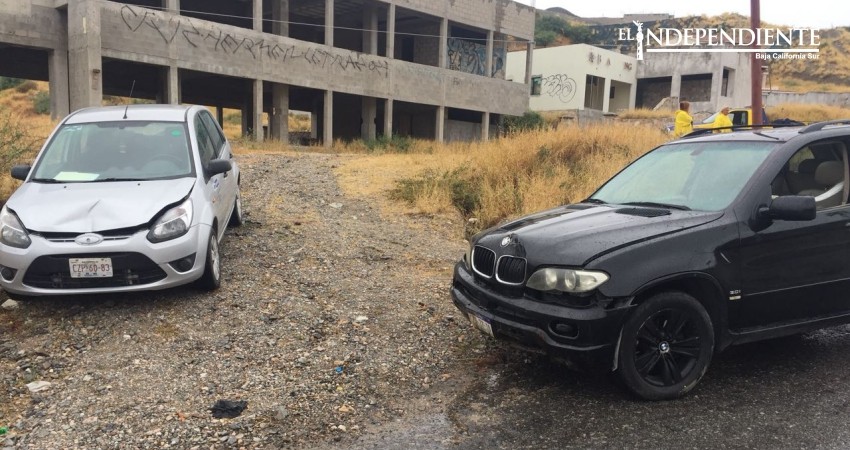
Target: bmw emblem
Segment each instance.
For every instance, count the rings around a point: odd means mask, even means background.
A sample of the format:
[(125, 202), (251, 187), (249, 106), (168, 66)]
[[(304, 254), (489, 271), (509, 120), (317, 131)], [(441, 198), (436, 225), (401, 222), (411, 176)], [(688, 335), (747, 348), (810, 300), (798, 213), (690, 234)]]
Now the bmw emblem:
[(95, 233), (86, 233), (80, 235), (75, 238), (75, 242), (80, 245), (94, 245), (98, 244), (103, 241), (103, 236)]
[(501, 246), (504, 247), (508, 246), (511, 242), (512, 240), (511, 236), (505, 236), (501, 241)]

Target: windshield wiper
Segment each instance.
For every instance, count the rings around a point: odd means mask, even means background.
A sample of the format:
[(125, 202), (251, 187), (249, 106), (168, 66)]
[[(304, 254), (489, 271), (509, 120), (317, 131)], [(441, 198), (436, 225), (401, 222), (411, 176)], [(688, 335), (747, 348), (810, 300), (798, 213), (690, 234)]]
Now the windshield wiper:
[(33, 178), (29, 181), (41, 183), (64, 183), (67, 181), (63, 181), (51, 178)]
[(145, 179), (137, 178), (121, 178), (109, 177), (111, 178), (106, 178), (93, 180), (90, 182), (121, 182), (142, 181), (146, 181)]
[(581, 201), (581, 203), (586, 203), (597, 204), (601, 205), (602, 204), (606, 204), (608, 203), (603, 200), (594, 198), (588, 198), (586, 199)]
[(631, 202), (623, 203), (623, 205), (627, 205), (642, 206), (662, 208), (669, 209), (674, 209), (688, 211), (692, 209), (688, 207), (681, 205), (663, 203), (655, 202), (650, 202), (641, 201), (637, 202)]

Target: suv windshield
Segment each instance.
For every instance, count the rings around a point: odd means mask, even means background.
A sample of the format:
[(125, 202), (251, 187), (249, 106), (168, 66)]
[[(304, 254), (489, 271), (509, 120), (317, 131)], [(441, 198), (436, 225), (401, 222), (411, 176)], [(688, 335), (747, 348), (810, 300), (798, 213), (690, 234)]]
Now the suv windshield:
[(65, 125), (61, 127), (46, 148), (34, 171), (32, 182), (87, 182), (110, 181), (132, 181), (179, 178), (192, 175), (192, 165), (184, 124), (177, 122), (123, 121)]
[(718, 211), (724, 209), (734, 200), (769, 153), (778, 144), (769, 142), (738, 141), (734, 142), (698, 142), (666, 145), (651, 152), (636, 161), (610, 180), (595, 193), (590, 200), (616, 204), (640, 204), (676, 207), (704, 211)]

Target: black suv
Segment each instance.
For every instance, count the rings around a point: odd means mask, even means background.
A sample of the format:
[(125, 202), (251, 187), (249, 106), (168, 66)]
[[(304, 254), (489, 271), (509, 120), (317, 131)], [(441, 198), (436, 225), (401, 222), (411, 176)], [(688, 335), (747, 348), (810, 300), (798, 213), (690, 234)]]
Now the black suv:
[(850, 322), (850, 171), (848, 167), (850, 121), (832, 121), (803, 127), (763, 129), (691, 136), (662, 145), (627, 166), (584, 201), (528, 216), (485, 231), (472, 238), (466, 256), (456, 265), (451, 293), (455, 304), (483, 332), (527, 348), (569, 358), (581, 355), (605, 356), (630, 390), (648, 400), (680, 397), (694, 387), (706, 372), (714, 352), (736, 344), (777, 337)]

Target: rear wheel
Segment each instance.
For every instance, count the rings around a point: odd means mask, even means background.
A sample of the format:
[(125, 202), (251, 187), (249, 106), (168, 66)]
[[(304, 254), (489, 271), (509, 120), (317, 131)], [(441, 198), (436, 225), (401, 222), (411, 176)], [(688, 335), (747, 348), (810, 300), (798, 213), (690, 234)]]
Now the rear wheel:
[(198, 286), (205, 290), (214, 290), (220, 287), (221, 280), (220, 263), (220, 255), (216, 230), (214, 227), (210, 233), (207, 252), (206, 255), (204, 271), (202, 276), (198, 281)]
[(714, 334), (710, 318), (700, 303), (689, 295), (679, 292), (668, 292), (655, 295), (637, 307), (623, 326), (618, 356), (618, 369), (620, 377), (629, 389), (640, 397), (649, 400), (664, 400), (680, 397), (692, 389), (700, 380), (706, 372), (712, 357), (714, 348)]

